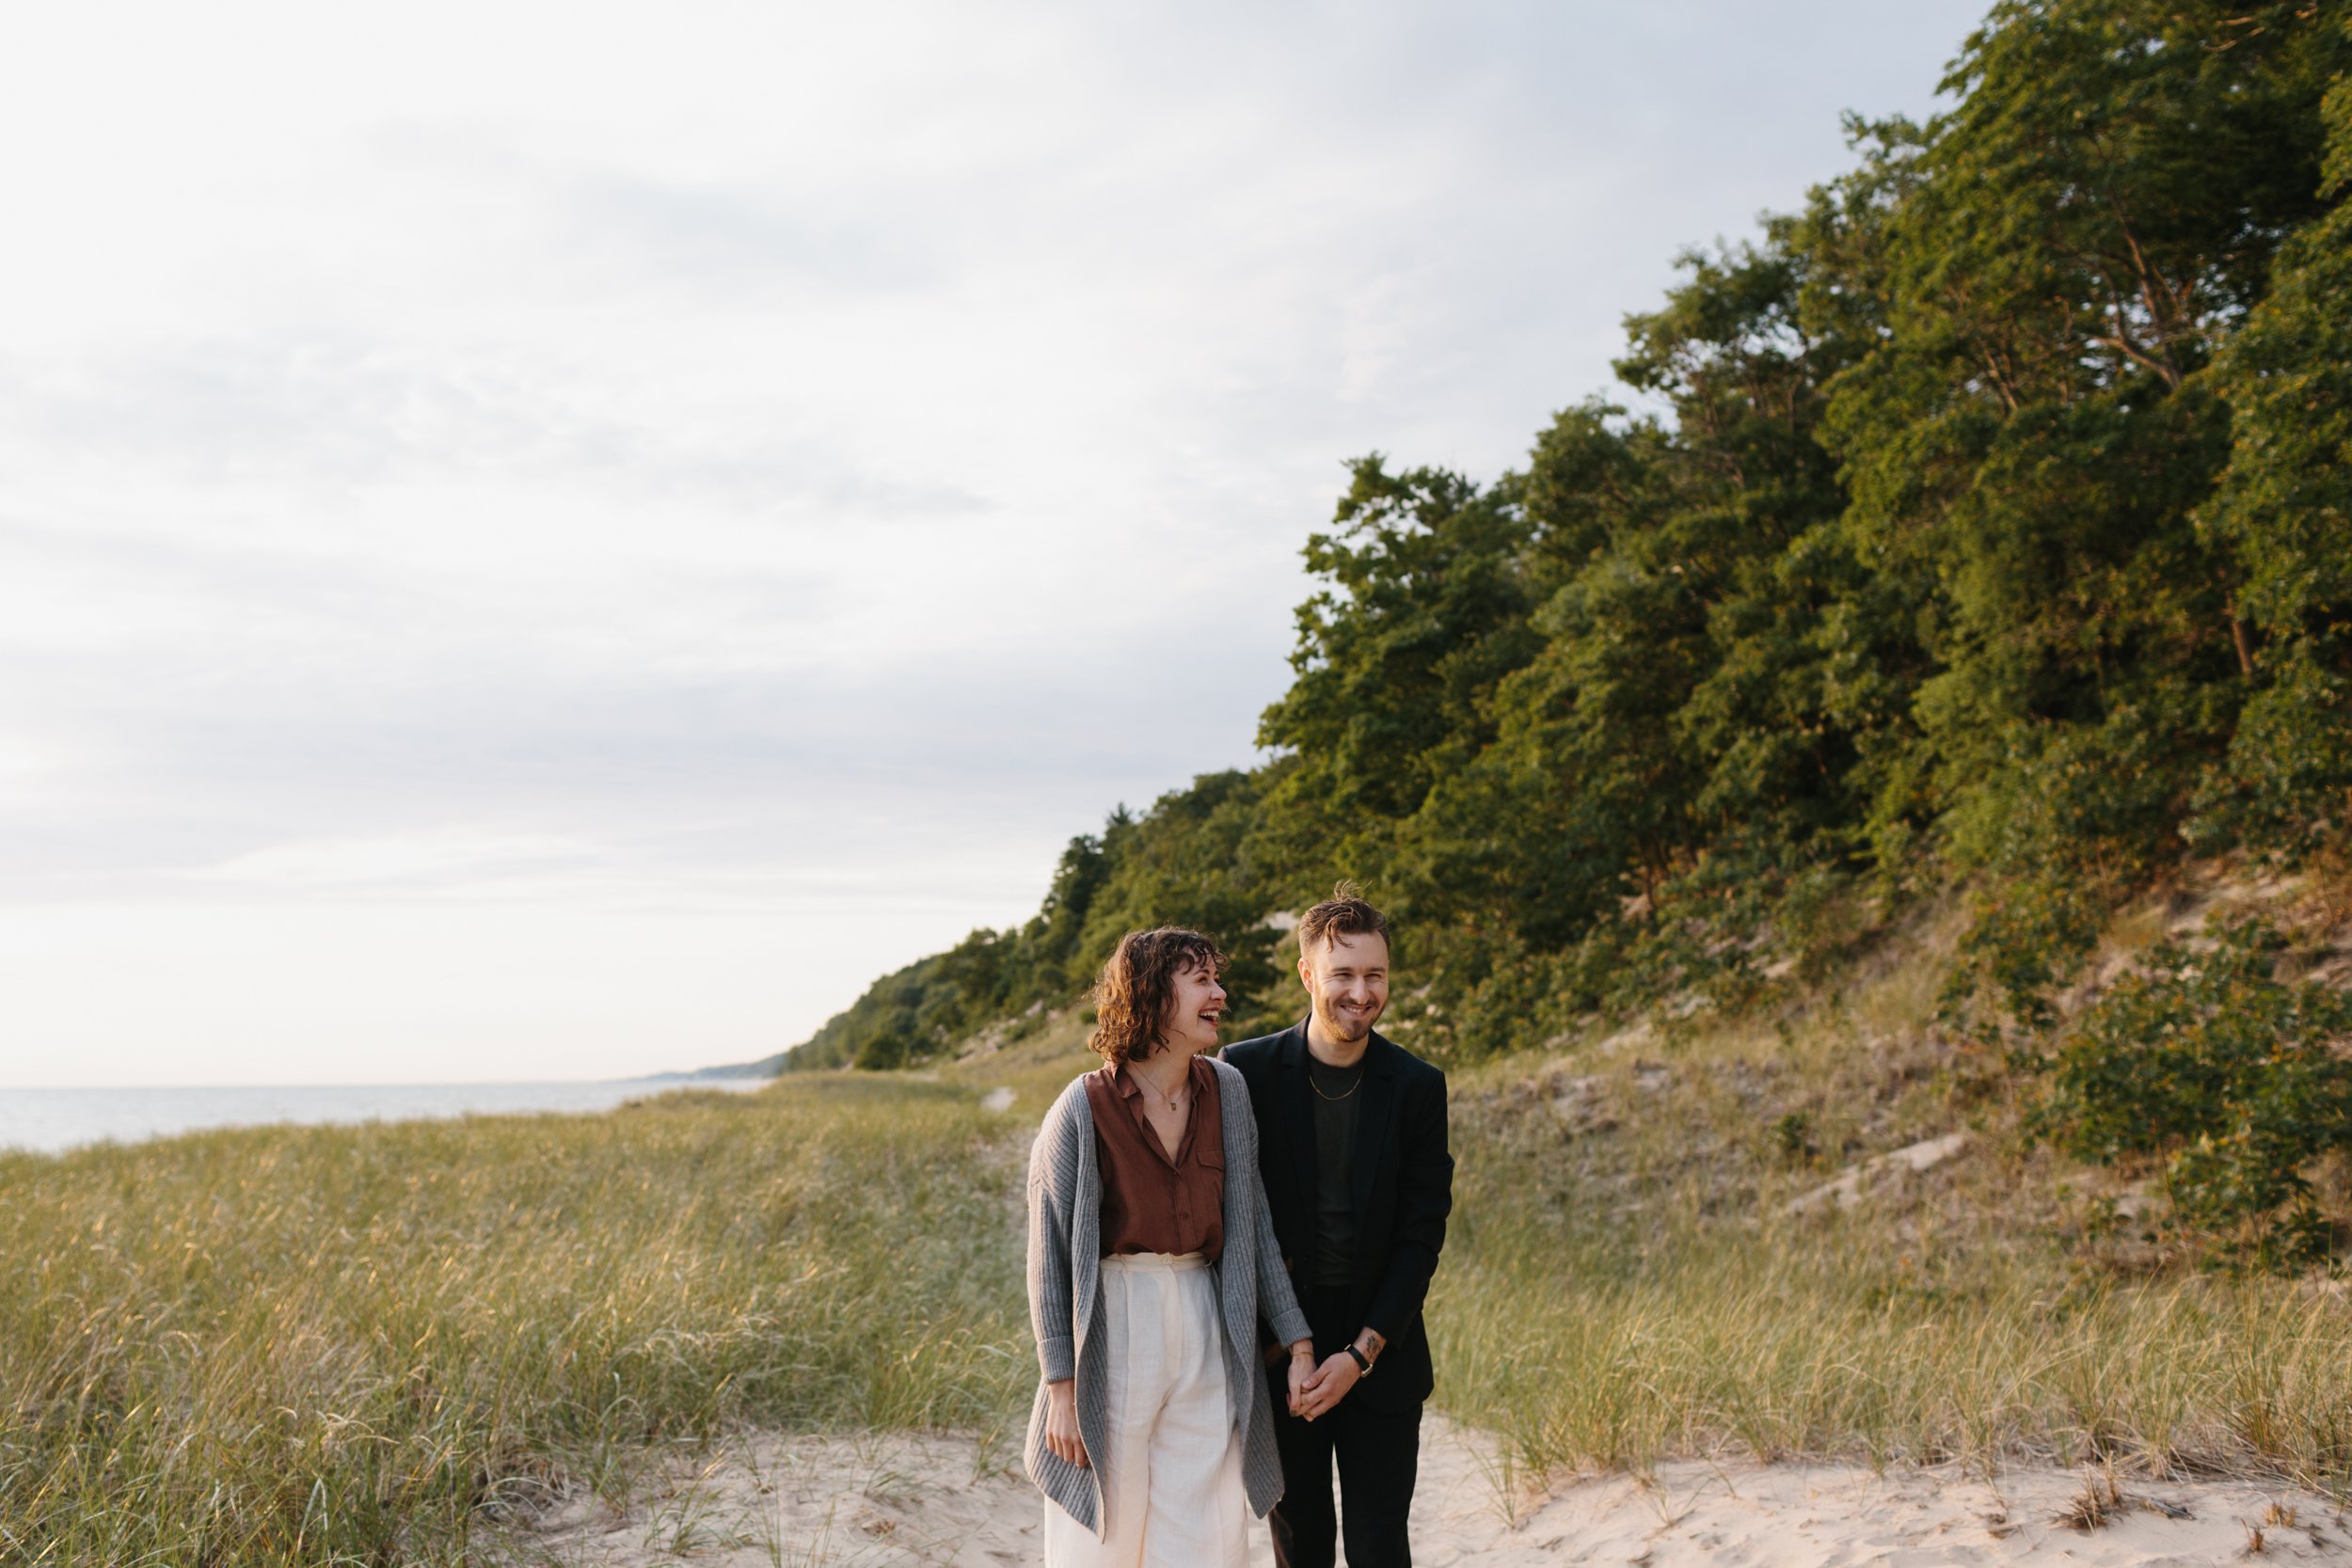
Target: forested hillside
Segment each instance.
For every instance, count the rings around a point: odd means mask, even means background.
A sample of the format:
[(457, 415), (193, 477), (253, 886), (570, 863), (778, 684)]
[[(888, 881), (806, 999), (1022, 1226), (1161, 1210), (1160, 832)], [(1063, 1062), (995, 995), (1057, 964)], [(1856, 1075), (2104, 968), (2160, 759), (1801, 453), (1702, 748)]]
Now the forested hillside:
[(2352, 784), (2352, 42), (2343, 4), (2033, 0), (1997, 6), (1950, 70), (1951, 110), (1929, 123), (1853, 121), (1854, 166), (1734, 247), (1685, 257), (1679, 285), (1628, 325), (1616, 388), (1571, 406), (1536, 434), (1523, 468), (1486, 480), (1369, 454), (1305, 557), (1319, 588), (1298, 610), (1294, 682), (1261, 720), (1264, 767), (1206, 776), (1069, 843), (1039, 914), (891, 974), (790, 1055), (791, 1066), (902, 1066), (990, 1023), (1072, 999), (1122, 928), (1171, 921), (1204, 927), (1231, 948), (1243, 1024), (1279, 1014), (1270, 916), (1357, 878), (1399, 918), (1412, 989), (1394, 1016), (1419, 1050), (1456, 1062), (1549, 1038), (1580, 1017), (1698, 988), (1731, 1005), (1834, 967), (1926, 895), (1970, 890), (1958, 995), (1997, 1034), (2080, 958), (2110, 911), (2191, 857), (2233, 853), (2341, 868)]

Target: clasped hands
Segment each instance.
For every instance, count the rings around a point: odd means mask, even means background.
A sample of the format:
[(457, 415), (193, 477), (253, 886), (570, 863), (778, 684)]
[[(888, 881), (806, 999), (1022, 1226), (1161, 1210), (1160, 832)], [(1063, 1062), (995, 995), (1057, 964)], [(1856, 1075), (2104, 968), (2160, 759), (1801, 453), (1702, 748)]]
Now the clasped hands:
[[(1288, 1406), (1293, 1415), (1311, 1421), (1334, 1408), (1364, 1374), (1354, 1357), (1344, 1350), (1316, 1364), (1311, 1340), (1302, 1339), (1289, 1347)], [(1073, 1381), (1060, 1380), (1049, 1383), (1044, 1438), (1046, 1449), (1067, 1462), (1084, 1468), (1089, 1463), (1076, 1420)]]
[(1288, 1404), (1291, 1415), (1311, 1421), (1335, 1407), (1363, 1375), (1356, 1358), (1343, 1350), (1316, 1364), (1311, 1340), (1301, 1340), (1290, 1347), (1291, 1354), (1288, 1375)]

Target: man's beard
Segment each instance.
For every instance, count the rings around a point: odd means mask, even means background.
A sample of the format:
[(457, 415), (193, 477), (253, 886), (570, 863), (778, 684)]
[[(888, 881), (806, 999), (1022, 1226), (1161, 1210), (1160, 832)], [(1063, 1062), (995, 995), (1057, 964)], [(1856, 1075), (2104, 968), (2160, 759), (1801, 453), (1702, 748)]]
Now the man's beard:
[(1328, 1033), (1339, 1039), (1349, 1041), (1367, 1038), (1381, 1014), (1377, 1011), (1368, 1012), (1358, 1019), (1352, 1026), (1335, 1008), (1319, 1009), (1320, 1019)]

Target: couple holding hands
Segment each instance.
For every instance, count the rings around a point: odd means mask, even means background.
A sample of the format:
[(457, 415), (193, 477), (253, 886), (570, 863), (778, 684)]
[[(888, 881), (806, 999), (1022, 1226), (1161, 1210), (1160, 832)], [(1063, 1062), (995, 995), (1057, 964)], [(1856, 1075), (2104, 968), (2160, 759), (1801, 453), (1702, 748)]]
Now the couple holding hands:
[(1330, 1568), (1341, 1530), (1331, 1490), (1336, 1462), (1348, 1568), (1405, 1568), (1422, 1409), (1433, 1379), (1421, 1307), (1443, 1242), (1452, 1180), (1443, 1074), (1375, 1033), (1391, 984), (1388, 921), (1345, 886), (1299, 921), (1299, 972), (1311, 1009), (1300, 1025), (1217, 1052), (1222, 955), (1205, 936), (1175, 927), (1129, 934), (1120, 942), (1096, 988), (1097, 1021), (1089, 1043), (1105, 1064), (1073, 1082), (1044, 1117), (1028, 1170), (1027, 1286), (1042, 1375), (1025, 1446), (1026, 1471), (1044, 1495), (1044, 1556), (1049, 1568), (1246, 1568), (1249, 1518), (1270, 1514), (1276, 1559), (1285, 1568)]

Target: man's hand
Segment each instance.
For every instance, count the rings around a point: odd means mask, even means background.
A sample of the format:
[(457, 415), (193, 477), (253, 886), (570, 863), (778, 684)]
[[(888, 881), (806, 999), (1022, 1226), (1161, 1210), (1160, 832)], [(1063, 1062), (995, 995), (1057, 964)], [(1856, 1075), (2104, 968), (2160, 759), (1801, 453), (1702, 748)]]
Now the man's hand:
[(1343, 1351), (1326, 1359), (1314, 1371), (1298, 1397), (1297, 1414), (1311, 1421), (1333, 1409), (1359, 1379), (1360, 1370), (1354, 1357)]
[(1063, 1380), (1047, 1384), (1048, 1405), (1045, 1424), (1044, 1440), (1049, 1451), (1067, 1462), (1082, 1468), (1088, 1467), (1089, 1462), (1079, 1432), (1074, 1404), (1074, 1380)]

